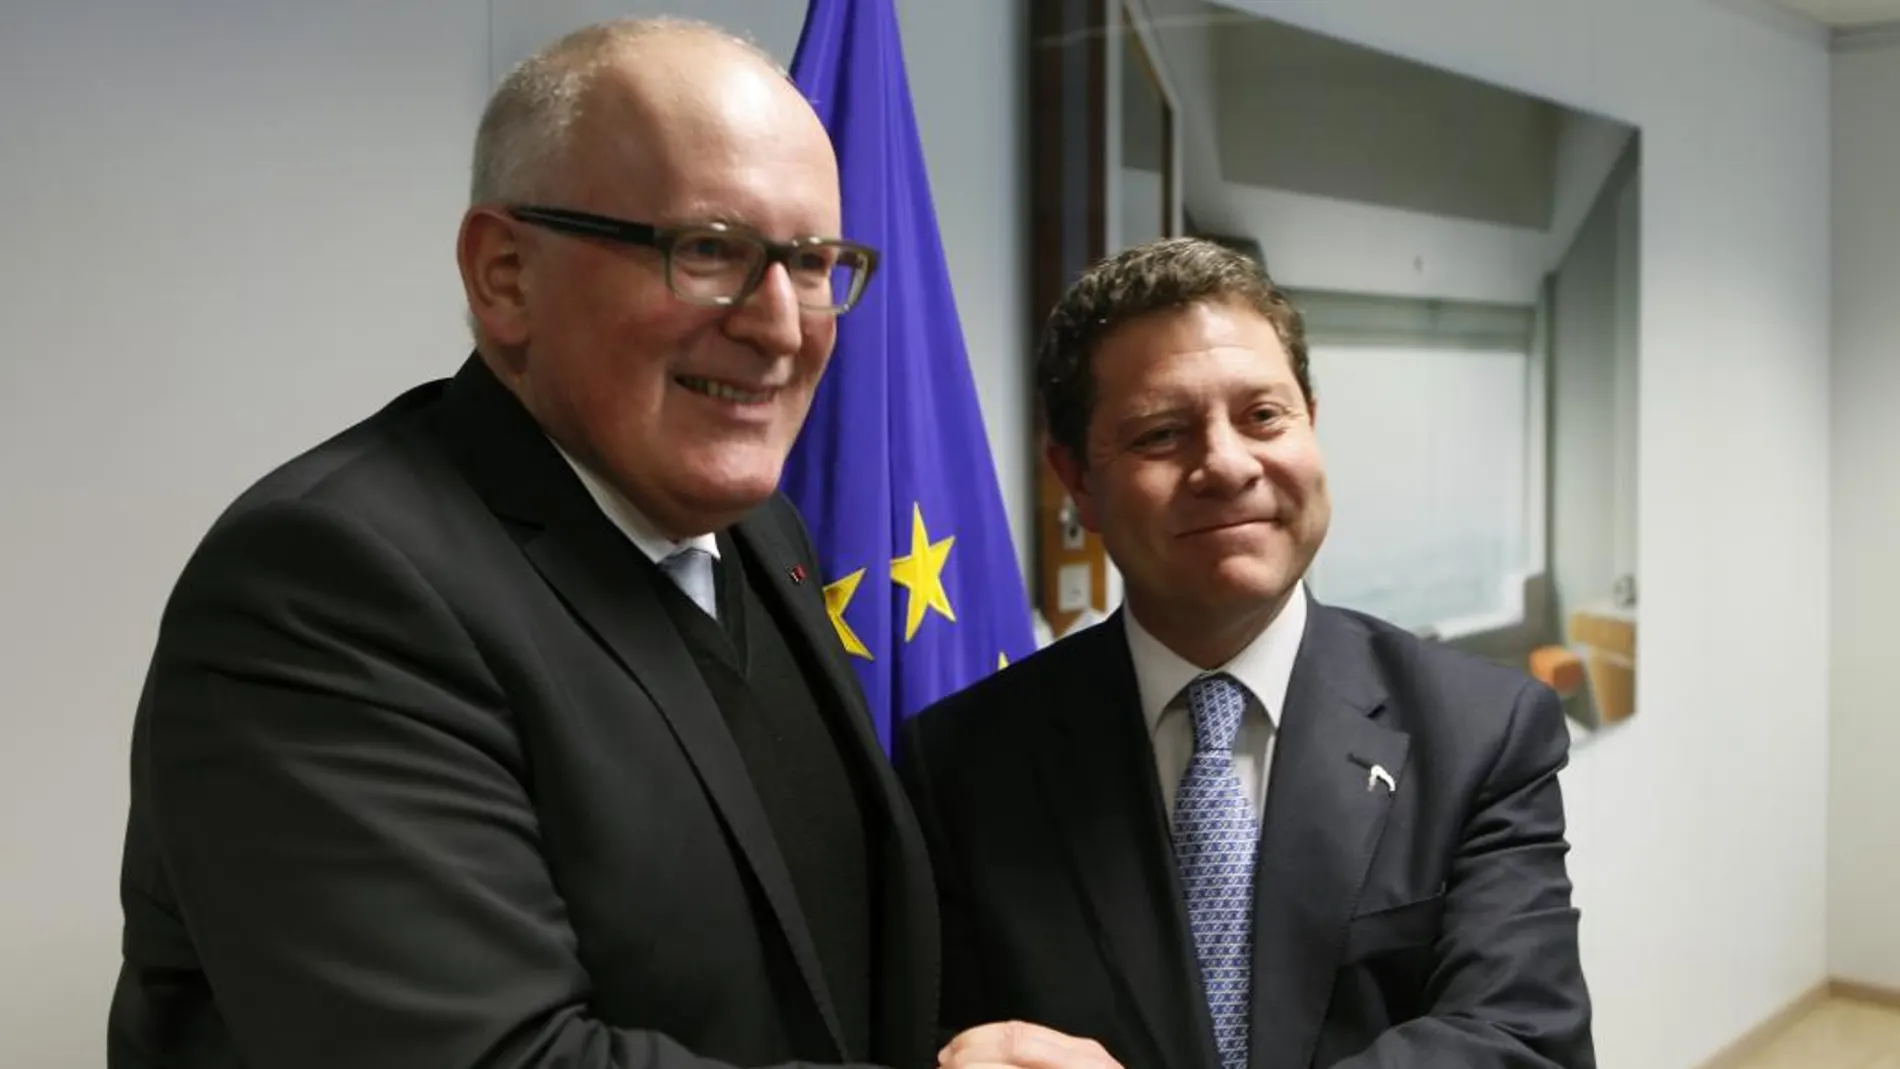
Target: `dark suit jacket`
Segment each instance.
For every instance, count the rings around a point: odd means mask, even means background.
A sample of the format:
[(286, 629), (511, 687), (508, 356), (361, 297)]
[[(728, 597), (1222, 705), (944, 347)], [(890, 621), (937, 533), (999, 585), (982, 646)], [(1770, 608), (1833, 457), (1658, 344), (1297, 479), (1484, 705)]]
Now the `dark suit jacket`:
[[(1366, 617), (1312, 603), (1272, 756), (1256, 885), (1251, 1069), (1592, 1067), (1589, 1000), (1579, 965), (1558, 779), (1569, 741), (1555, 695), (1525, 677), (1424, 642)], [(949, 1031), (990, 1020), (1018, 1018), (1099, 1040), (1130, 1069), (1217, 1069), (1213, 1045), (1122, 616), (1118, 614), (925, 711), (902, 740), (898, 763), (931, 843), (945, 922), (943, 1022)], [(1372, 765), (1389, 770), (1397, 791), (1368, 783)]]
[[(452, 380), (423, 387), (264, 479), (221, 517), (189, 563), (167, 608), (136, 722), (123, 882), (124, 962), (109, 1020), (110, 1066), (273, 1069), (688, 1068), (704, 1057), (737, 1064), (841, 1060), (839, 1026), (784, 859), (728, 729), (656, 595), (653, 576), (516, 401), (477, 360)], [(734, 542), (781, 580), (760, 595), (786, 612), (788, 640), (822, 666), (821, 704), (848, 718), (844, 759), (868, 780), (875, 914), (871, 1058), (903, 1067), (933, 1063), (938, 921), (924, 844), (875, 738), (854, 678), (826, 615), (814, 551), (790, 504), (775, 499), (735, 527)]]

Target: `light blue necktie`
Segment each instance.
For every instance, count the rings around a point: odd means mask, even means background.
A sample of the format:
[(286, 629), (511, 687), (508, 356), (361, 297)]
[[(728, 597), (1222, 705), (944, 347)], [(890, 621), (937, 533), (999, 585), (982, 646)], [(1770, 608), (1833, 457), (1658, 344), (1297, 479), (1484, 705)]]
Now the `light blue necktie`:
[(713, 619), (718, 619), (712, 555), (705, 550), (691, 545), (676, 550), (660, 562), (660, 567), (687, 596)]
[(1174, 821), (1175, 850), (1218, 1054), (1224, 1069), (1244, 1069), (1248, 1059), (1250, 1038), (1253, 892), (1259, 823), (1233, 767), (1232, 750), (1247, 702), (1247, 691), (1229, 675), (1199, 677), (1187, 687), (1195, 741), (1194, 753), (1177, 791)]

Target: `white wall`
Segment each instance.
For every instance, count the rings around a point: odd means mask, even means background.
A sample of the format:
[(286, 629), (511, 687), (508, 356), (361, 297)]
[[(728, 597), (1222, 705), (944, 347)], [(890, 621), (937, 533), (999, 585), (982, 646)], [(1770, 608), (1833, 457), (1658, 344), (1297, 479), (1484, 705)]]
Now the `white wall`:
[[(1230, 213), (1216, 145), (1216, 87), (1208, 24), (1210, 8), (1203, 0), (1125, 0), (1145, 30), (1162, 77), (1175, 107), (1175, 132), (1182, 175), (1180, 198), (1200, 229), (1220, 233), (1239, 233), (1240, 221)], [(1221, 13), (1226, 18), (1236, 18), (1230, 13)]]
[(1165, 193), (1164, 176), (1158, 171), (1124, 166), (1115, 170), (1115, 191), (1109, 198), (1116, 207), (1115, 228), (1111, 231), (1108, 247), (1114, 249), (1155, 240), (1163, 236), (1160, 207)]
[(1586, 966), (1596, 1000), (1600, 1064), (1618, 1069), (1684, 1069), (1720, 1047), (1825, 977), (1828, 640), (1828, 486), (1829, 406), (1828, 59), (1821, 41), (1701, 0), (1611, 0), (1558, 4), (1500, 0), (1336, 0), (1305, 4), (1234, 0), (1240, 6), (1636, 123), (1643, 129), (1639, 549), (1644, 574), (1638, 716), (1577, 750), (1565, 780)]
[(1539, 229), (1546, 227), (1551, 209), (1553, 153), (1560, 113), (1538, 98), (1440, 68), (1301, 29), (1279, 20), (1252, 19), (1223, 23), (1210, 35), (1219, 111), (1218, 147), (1224, 176), (1231, 182), (1311, 193)]
[[(1883, 47), (1837, 52), (1833, 74), (1834, 322), (1832, 712), (1830, 823), (1829, 963), (1837, 976), (1900, 989), (1900, 795), (1894, 791), (1893, 761), (1900, 752), (1900, 677), (1895, 677), (1895, 645), (1900, 642), (1900, 439), (1900, 262), (1900, 124), (1892, 107), (1900, 97), (1900, 34), (1889, 34)], [(1821, 572), (1807, 571), (1801, 579), (1818, 582)]]
[[(494, 74), (548, 34), (602, 13), (583, 0), (497, 1), (493, 32), (484, 0), (300, 3), (283, 0), (13, 0), (0, 6), (0, 202), (8, 211), (0, 296), (7, 348), (0, 365), (0, 493), (7, 503), (0, 552), (0, 700), (9, 731), (0, 752), (0, 852), (7, 908), (0, 913), (0, 1065), (69, 1069), (102, 1065), (106, 1007), (118, 964), (117, 876), (126, 802), (129, 726), (160, 610), (185, 557), (220, 508), (256, 476), (417, 382), (453, 372), (468, 349), (452, 252), (473, 129)], [(949, 5), (900, 0), (914, 93), (963, 320), (1019, 546), (1029, 544), (1029, 422), (1022, 257), (1023, 21), (1008, 0)], [(665, 6), (749, 30), (788, 60), (805, 11), (797, 0), (704, 0)], [(969, 56), (995, 61), (1002, 73), (971, 79)]]
[(1613, 584), (1623, 575), (1634, 575), (1636, 442), (1634, 380), (1641, 370), (1633, 345), (1638, 306), (1633, 260), (1640, 252), (1635, 231), (1637, 189), (1628, 175), (1620, 172), (1590, 213), (1558, 267), (1552, 289), (1553, 334), (1550, 353), (1551, 487), (1550, 553), (1560, 619), (1579, 608), (1611, 609)]
[(6, 253), (0, 256), (0, 322), (6, 325), (6, 357), (0, 361), (0, 493), (7, 503), (0, 566), (0, 700), (8, 735), (0, 751), (0, 806), (7, 908), (0, 911), (0, 1064), (61, 1069), (103, 1065), (105, 1013), (118, 962), (117, 876), (127, 792), (129, 726), (161, 606), (187, 553), (226, 500), (268, 467), (416, 381), (452, 372), (466, 351), (451, 247), (466, 181), (467, 144), (486, 84), (487, 11), (463, 0), (315, 4), (256, 0), (42, 0), (0, 8), (0, 61), (8, 96), (0, 118), (0, 204), (7, 204)]
[[(453, 370), (464, 344), (450, 249), (473, 123), (494, 69), (520, 55), (525, 0), (497, 0), (494, 38), (481, 0), (294, 4), (286, 0), (39, 0), (0, 7), (0, 60), (11, 104), (0, 111), (0, 202), (10, 209), (0, 300), (10, 351), (0, 363), (0, 488), (10, 505), (0, 566), (0, 703), (11, 728), (0, 761), (8, 910), (0, 913), (0, 1064), (60, 1069), (100, 1064), (106, 999), (117, 963), (117, 864), (125, 800), (126, 732), (159, 610), (184, 556), (219, 507), (255, 474), (417, 380)], [(1566, 782), (1602, 1063), (1622, 1069), (1682, 1069), (1824, 975), (1827, 648), (1827, 487), (1815, 478), (1828, 455), (1827, 62), (1820, 46), (1701, 0), (1526, 4), (1519, 0), (1331, 0), (1272, 6), (1275, 15), (1641, 123), (1645, 127), (1640, 546), (1645, 572), (1641, 712), (1631, 725), (1580, 750)], [(1020, 540), (1027, 541), (1029, 460), (1022, 355), (1022, 90), (1013, 74), (971, 77), (973, 56), (1010, 68), (1024, 52), (1014, 4), (900, 0), (914, 92), (966, 333)], [(796, 31), (795, 0), (703, 0), (667, 6), (748, 25), (784, 56)], [(1859, 314), (1873, 321), (1890, 274), (1865, 281)], [(1877, 562), (1874, 524), (1840, 551)], [(551, 21), (586, 0), (549, 0), (533, 8)], [(1882, 730), (1870, 692), (1861, 728)], [(1808, 561), (1807, 580), (1774, 569)]]
[[(1594, 116), (1567, 112), (1558, 126), (1550, 184), (1550, 225), (1526, 227), (1223, 180), (1222, 204), (1236, 232), (1259, 239), (1277, 282), (1294, 287), (1424, 298), (1534, 304), (1545, 273), (1559, 264), (1630, 135), (1629, 127)], [(1177, 27), (1168, 39), (1185, 43), (1190, 31)]]
[(1556, 580), (1555, 605), (1560, 621), (1577, 608), (1614, 609), (1611, 591), (1620, 577), (1641, 578), (1636, 554), (1641, 293), (1640, 162), (1634, 174), (1617, 166), (1634, 133), (1627, 128), (1590, 115), (1571, 114), (1565, 124), (1558, 150), (1556, 211), (1551, 236), (1553, 339), (1545, 362), (1554, 374), (1548, 413), (1554, 432), (1549, 454), (1555, 472), (1550, 527), (1551, 571)]
[(1600, 191), (1635, 131), (1626, 125), (1597, 115), (1574, 111), (1565, 113), (1560, 123), (1555, 152), (1553, 210), (1548, 235), (1550, 247), (1547, 263), (1555, 265), (1571, 244), (1589, 211), (1594, 207)]
[(1532, 304), (1549, 263), (1549, 237), (1541, 231), (1307, 194), (1228, 183), (1227, 194), (1231, 212), (1241, 223), (1237, 232), (1258, 239), (1275, 282), (1291, 287), (1406, 297)]

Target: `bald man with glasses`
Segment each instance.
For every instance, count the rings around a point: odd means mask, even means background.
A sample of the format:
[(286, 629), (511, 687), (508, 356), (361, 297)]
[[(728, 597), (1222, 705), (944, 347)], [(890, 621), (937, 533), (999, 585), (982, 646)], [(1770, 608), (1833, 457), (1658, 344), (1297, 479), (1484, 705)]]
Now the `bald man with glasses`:
[(694, 23), (636, 20), (580, 30), (527, 61), (499, 86), (477, 131), (472, 198), (455, 243), (476, 349), (454, 377), (420, 387), (268, 475), (226, 510), (190, 559), (167, 607), (137, 718), (123, 875), (124, 961), (109, 1021), (108, 1065), (181, 1069), (616, 1069), (859, 1062), (922, 1067), (936, 1060), (937, 903), (917, 827), (878, 748), (863, 698), (826, 614), (817, 557), (801, 521), (775, 487), (831, 352), (837, 323), (873, 282), (877, 252), (842, 237), (838, 169), (824, 128), (782, 71), (747, 45)]

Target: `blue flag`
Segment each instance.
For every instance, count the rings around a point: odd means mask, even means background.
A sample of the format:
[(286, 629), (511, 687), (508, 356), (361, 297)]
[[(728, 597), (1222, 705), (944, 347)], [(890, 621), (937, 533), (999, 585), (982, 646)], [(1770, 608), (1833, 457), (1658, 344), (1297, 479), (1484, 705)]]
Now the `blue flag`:
[(1035, 649), (1030, 611), (985, 435), (937, 226), (910, 98), (893, 0), (812, 0), (792, 66), (793, 77), (828, 129), (842, 170), (843, 235), (879, 249), (880, 263), (861, 301), (841, 317), (835, 351), (781, 484), (805, 516), (818, 548), (832, 620), (862, 681), (887, 753), (897, 722)]

